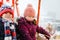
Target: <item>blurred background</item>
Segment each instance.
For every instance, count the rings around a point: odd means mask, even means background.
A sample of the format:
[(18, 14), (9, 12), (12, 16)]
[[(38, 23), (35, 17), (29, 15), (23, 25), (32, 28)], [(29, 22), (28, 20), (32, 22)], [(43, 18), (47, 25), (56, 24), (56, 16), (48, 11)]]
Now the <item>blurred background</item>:
[[(48, 32), (51, 32), (51, 34), (53, 34), (54, 36), (60, 40), (59, 38), (60, 38), (60, 36), (59, 37), (58, 36), (56, 37), (56, 35), (60, 35), (60, 0), (41, 0), (41, 2), (40, 2), (40, 16), (39, 16), (39, 24), (37, 24), (47, 30)], [(28, 4), (32, 4), (33, 5), (33, 7), (35, 10), (36, 11), (36, 15), (35, 18), (37, 18), (37, 14), (38, 14), (38, 2), (39, 0), (18, 0), (18, 8), (19, 8), (20, 17), (22, 16), (23, 18), (24, 10)], [(15, 20), (18, 16), (17, 15), (16, 7), (15, 7), (15, 12), (14, 12), (15, 14), (14, 14)], [(4, 1), (4, 4), (8, 4)], [(10, 0), (10, 3), (9, 3), (11, 5), (11, 0)], [(49, 31), (49, 30), (52, 30), (52, 31)], [(55, 35), (55, 34), (57, 34)], [(52, 40), (52, 39), (51, 39)]]

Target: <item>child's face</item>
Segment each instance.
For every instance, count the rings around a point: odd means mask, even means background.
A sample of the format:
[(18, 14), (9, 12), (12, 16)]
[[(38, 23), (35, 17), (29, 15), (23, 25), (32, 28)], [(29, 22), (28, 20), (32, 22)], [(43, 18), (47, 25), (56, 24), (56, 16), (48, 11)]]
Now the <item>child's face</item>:
[(11, 15), (8, 11), (6, 14), (5, 12), (2, 16), (2, 18), (6, 19), (7, 20), (12, 20), (12, 13)]
[(25, 18), (29, 21), (33, 21), (34, 19), (34, 17), (32, 16), (26, 16)]

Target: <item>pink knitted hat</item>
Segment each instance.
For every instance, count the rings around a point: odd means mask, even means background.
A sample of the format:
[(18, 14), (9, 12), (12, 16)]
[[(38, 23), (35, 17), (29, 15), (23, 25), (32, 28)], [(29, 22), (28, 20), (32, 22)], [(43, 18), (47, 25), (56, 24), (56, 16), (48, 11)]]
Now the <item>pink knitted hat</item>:
[(34, 17), (35, 15), (35, 11), (30, 3), (29, 5), (28, 3), (27, 7), (24, 12), (24, 17), (29, 16), (30, 16)]

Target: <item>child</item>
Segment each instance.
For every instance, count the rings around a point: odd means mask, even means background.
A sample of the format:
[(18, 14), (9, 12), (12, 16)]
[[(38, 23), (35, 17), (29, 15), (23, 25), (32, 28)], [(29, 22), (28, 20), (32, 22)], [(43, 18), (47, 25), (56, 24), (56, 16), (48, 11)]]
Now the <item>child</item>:
[(15, 25), (13, 21), (14, 16), (13, 9), (9, 6), (3, 5), (0, 9), (1, 9), (0, 12), (0, 40), (17, 40), (16, 37), (15, 26), (13, 25)]
[(39, 33), (40, 33), (45, 35), (48, 40), (50, 37), (49, 33), (43, 29), (43, 28), (38, 26), (38, 25), (35, 24), (35, 18), (34, 20), (35, 14), (35, 10), (33, 8), (31, 4), (29, 4), (25, 10), (24, 13), (24, 17), (22, 17), (19, 19), (18, 20), (18, 27), (17, 27), (19, 30), (20, 31), (16, 33), (19, 33), (20, 37), (19, 35), (20, 39), (21, 40), (36, 40), (36, 36), (35, 36), (37, 31)]

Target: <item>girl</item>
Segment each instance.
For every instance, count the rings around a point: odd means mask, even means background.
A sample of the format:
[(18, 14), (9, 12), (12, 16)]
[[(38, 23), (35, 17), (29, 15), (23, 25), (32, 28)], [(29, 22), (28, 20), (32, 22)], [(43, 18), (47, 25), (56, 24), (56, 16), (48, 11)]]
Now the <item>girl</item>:
[(18, 27), (17, 27), (19, 30), (20, 31), (16, 33), (19, 33), (19, 37), (17, 37), (21, 39), (19, 40), (36, 40), (36, 35), (35, 37), (36, 33), (37, 32), (45, 35), (48, 40), (50, 37), (49, 33), (43, 29), (43, 28), (38, 26), (38, 25), (35, 24), (35, 18), (34, 20), (35, 15), (35, 11), (30, 3), (25, 10), (24, 13), (24, 17), (22, 17), (19, 19), (18, 19), (17, 23), (18, 21)]

